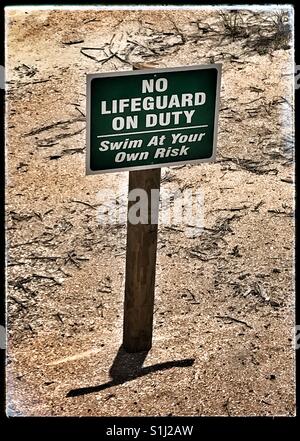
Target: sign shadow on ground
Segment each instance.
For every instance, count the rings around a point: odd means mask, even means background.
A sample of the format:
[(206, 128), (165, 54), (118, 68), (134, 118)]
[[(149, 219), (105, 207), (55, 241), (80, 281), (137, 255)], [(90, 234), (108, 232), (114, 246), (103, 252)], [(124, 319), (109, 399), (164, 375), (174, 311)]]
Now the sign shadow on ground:
[(142, 377), (155, 372), (178, 367), (179, 368), (193, 366), (195, 359), (193, 358), (189, 358), (178, 360), (174, 360), (155, 364), (151, 366), (142, 367), (149, 351), (145, 351), (136, 353), (127, 353), (122, 346), (119, 349), (109, 372), (111, 380), (105, 383), (98, 385), (79, 388), (70, 390), (66, 396), (69, 397), (74, 397), (94, 393), (119, 385), (137, 378)]

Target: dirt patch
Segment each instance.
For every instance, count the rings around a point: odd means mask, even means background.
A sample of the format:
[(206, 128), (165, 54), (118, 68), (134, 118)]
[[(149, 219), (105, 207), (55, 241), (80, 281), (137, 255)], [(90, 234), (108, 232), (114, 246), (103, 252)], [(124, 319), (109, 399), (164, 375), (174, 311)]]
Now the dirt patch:
[[(9, 341), (7, 367), (8, 415), (295, 415), (294, 378), (294, 295), (293, 272), (294, 219), (293, 148), (293, 63), (290, 14), (282, 11), (264, 12), (242, 11), (237, 14), (212, 10), (150, 11), (46, 11), (10, 9), (6, 11), (7, 39), (7, 151), (8, 325)], [(127, 195), (128, 172), (85, 177), (85, 74), (132, 69), (132, 63), (144, 61), (164, 67), (219, 62), (223, 67), (217, 158), (216, 163), (163, 169), (162, 188), (173, 190), (187, 188), (202, 191), (204, 196), (204, 231), (191, 233), (188, 222), (159, 226), (159, 233), (153, 349), (147, 354), (128, 355), (121, 350), (126, 236), (126, 225), (100, 225), (97, 219), (99, 189), (112, 189)]]

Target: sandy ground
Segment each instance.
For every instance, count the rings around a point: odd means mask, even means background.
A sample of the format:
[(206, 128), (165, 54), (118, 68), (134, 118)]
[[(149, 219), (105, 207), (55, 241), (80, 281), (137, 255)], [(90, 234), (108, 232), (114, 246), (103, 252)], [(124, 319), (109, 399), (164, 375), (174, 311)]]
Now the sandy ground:
[[(216, 11), (36, 11), (6, 10), (7, 39), (7, 236), (8, 240), (7, 283), (8, 310), (7, 411), (10, 416), (27, 415), (295, 415), (294, 372), (293, 197), (293, 66), (291, 38), (280, 26), (277, 14), (242, 12), (234, 27)], [(126, 225), (102, 225), (97, 222), (98, 191), (107, 188), (127, 193), (128, 172), (85, 177), (85, 73), (133, 69), (131, 63), (145, 61), (165, 67), (218, 62), (223, 64), (217, 159), (215, 163), (163, 169), (162, 188), (202, 190), (204, 197), (204, 229), (201, 234), (189, 234), (188, 222), (177, 225), (160, 225), (159, 232), (153, 347), (149, 353), (129, 355), (121, 350), (126, 236)]]

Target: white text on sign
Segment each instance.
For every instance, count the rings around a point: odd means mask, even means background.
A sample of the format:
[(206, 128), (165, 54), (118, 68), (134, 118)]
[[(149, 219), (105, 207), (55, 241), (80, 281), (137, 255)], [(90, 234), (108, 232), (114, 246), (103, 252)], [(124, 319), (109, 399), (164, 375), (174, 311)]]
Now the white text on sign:
[[(130, 98), (123, 98), (118, 100), (106, 101), (101, 101), (100, 106), (100, 111), (101, 115), (119, 114), (130, 111), (131, 113), (145, 111), (152, 111), (176, 108), (180, 108), (202, 106), (206, 101), (206, 94), (203, 92), (196, 92), (194, 93), (184, 93), (180, 95), (175, 94), (169, 95), (150, 96)], [(166, 127), (170, 125), (178, 125), (191, 124), (195, 110), (181, 110), (177, 111), (154, 113), (146, 113), (144, 123), (146, 128), (161, 127)], [(112, 130), (117, 131), (132, 129), (136, 129), (139, 125), (139, 115), (131, 115), (129, 116), (117, 116), (112, 119)], [(167, 90), (169, 81), (165, 78), (159, 78), (154, 83), (154, 79), (146, 80), (142, 80), (142, 93), (163, 92)]]

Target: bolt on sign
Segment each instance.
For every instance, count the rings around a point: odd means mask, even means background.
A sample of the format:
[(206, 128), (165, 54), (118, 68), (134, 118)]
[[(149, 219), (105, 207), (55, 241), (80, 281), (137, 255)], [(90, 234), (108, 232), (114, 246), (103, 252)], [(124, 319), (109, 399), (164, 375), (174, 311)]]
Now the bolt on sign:
[(91, 174), (130, 170), (150, 169), (159, 167), (213, 161), (216, 154), (217, 126), (220, 88), (221, 64), (156, 69), (148, 69), (111, 73), (91, 74), (87, 75), (87, 154), (86, 173)]

